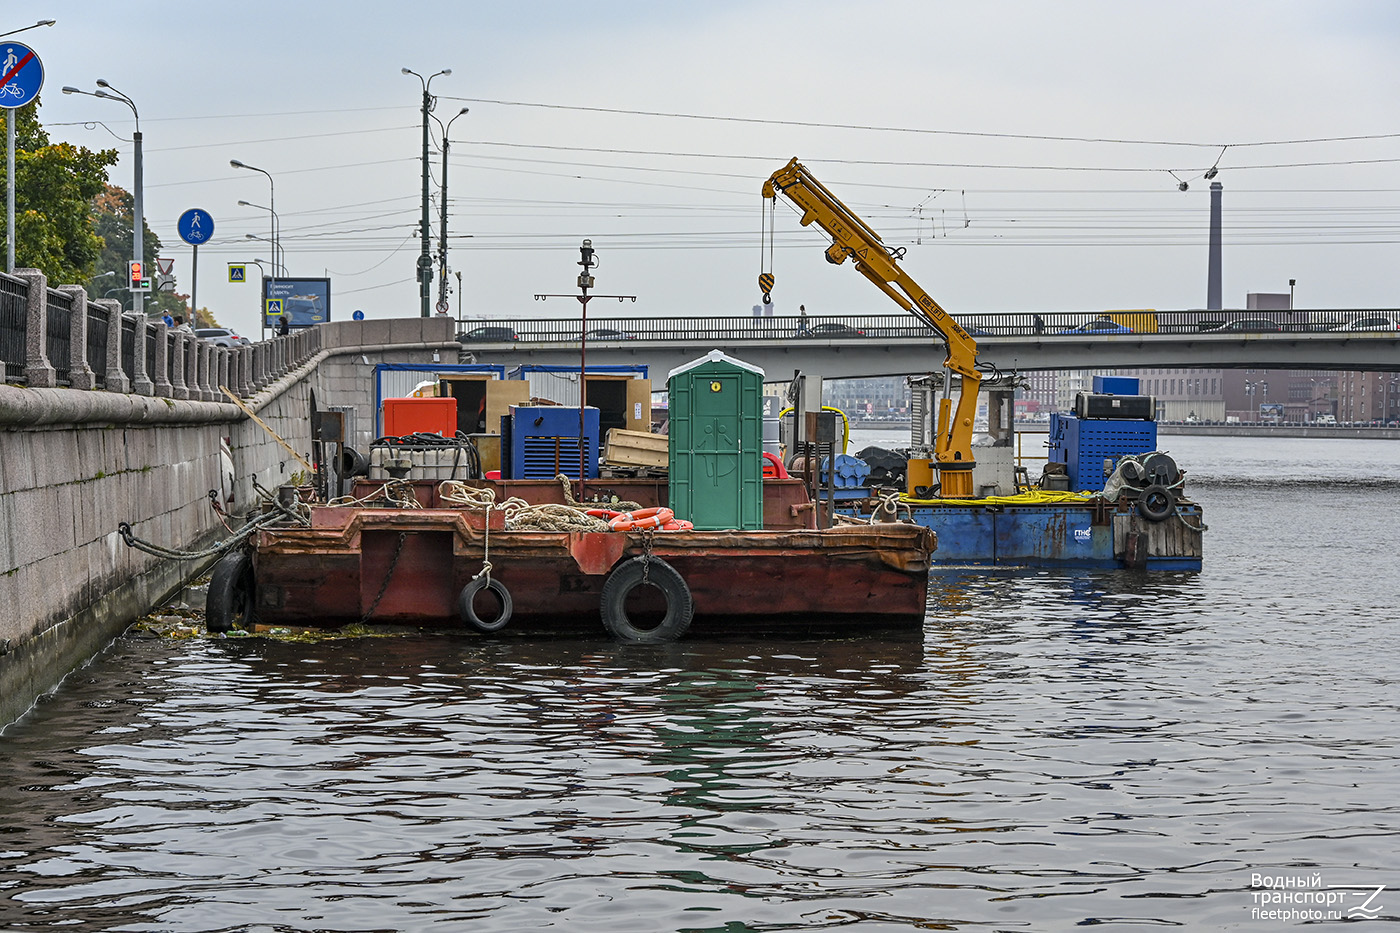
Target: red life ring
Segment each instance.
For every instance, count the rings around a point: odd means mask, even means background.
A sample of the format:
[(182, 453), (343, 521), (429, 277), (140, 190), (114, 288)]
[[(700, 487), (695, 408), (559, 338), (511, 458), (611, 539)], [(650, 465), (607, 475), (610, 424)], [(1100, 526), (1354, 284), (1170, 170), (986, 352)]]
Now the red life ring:
[(672, 519), (661, 526), (659, 530), (666, 531), (686, 531), (693, 530), (694, 526), (690, 521), (678, 519)]
[(621, 531), (642, 530), (650, 528), (659, 528), (674, 519), (674, 513), (671, 509), (664, 507), (654, 507), (621, 514), (610, 520), (610, 528), (614, 531)]
[(762, 453), (763, 459), (767, 461), (763, 470), (763, 476), (780, 479), (788, 479), (789, 475), (780, 458), (772, 453), (766, 451)]
[(585, 514), (589, 516), (603, 519), (609, 521), (625, 513), (619, 511), (599, 508), (595, 508), (586, 510)]

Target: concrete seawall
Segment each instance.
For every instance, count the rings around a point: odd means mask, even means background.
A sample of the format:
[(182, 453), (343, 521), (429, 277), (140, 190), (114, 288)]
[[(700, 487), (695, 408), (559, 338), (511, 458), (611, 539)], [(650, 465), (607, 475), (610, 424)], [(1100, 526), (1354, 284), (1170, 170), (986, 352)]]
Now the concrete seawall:
[[(160, 604), (206, 568), (208, 562), (170, 562), (124, 546), (117, 529), (125, 521), (139, 537), (170, 547), (196, 551), (228, 534), (209, 503), (209, 490), (231, 491), (233, 514), (255, 505), (254, 480), (269, 490), (289, 481), (303, 466), (287, 449), (231, 402), (196, 401), (74, 389), (0, 385), (0, 728), (16, 719), (39, 697), (99, 651), (135, 619)], [(245, 401), (272, 430), (310, 461), (312, 407), (353, 406), (369, 415), (373, 407), (373, 364), (381, 362), (427, 362), (435, 355), (455, 360), (451, 319), (411, 320), (327, 324), (321, 351)], [(232, 481), (222, 475), (221, 445), (227, 444), (233, 464)]]

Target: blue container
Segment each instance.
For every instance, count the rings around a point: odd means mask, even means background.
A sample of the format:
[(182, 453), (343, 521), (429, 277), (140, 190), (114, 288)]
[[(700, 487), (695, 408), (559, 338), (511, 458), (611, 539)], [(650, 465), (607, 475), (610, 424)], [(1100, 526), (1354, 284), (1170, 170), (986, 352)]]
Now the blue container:
[(1102, 491), (1106, 480), (1104, 461), (1110, 461), (1109, 475), (1124, 455), (1147, 453), (1157, 449), (1157, 424), (1152, 421), (1105, 419), (1081, 419), (1071, 414), (1051, 413), (1048, 460), (1052, 462), (1064, 463), (1070, 480), (1070, 489), (1078, 491)]
[(1140, 394), (1140, 382), (1139, 378), (1094, 375), (1092, 379), (1092, 388), (1094, 393), (1101, 394), (1129, 395), (1134, 396)]
[(509, 418), (503, 419), (503, 451), (509, 452), (502, 465), (503, 477), (511, 479), (551, 479), (561, 473), (573, 479), (579, 478), (581, 454), (587, 479), (598, 477), (600, 416), (598, 408), (584, 408), (584, 439), (580, 442), (580, 420), (578, 407), (545, 406), (533, 407), (511, 406)]

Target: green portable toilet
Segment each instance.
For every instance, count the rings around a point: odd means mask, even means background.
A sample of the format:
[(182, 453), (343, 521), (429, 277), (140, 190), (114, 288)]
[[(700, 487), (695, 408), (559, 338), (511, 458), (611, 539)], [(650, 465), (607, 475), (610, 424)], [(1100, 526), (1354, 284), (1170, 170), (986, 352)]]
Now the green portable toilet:
[(668, 376), (669, 414), (669, 503), (677, 518), (691, 521), (698, 530), (738, 529), (751, 530), (763, 528), (762, 457), (762, 400), (763, 370), (714, 350), (703, 358), (674, 369)]

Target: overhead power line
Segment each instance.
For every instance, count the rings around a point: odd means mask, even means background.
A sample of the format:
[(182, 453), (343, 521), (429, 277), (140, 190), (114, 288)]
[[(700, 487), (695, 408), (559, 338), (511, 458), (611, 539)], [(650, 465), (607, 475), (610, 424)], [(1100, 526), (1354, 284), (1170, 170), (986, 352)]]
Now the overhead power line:
[(1400, 138), (1400, 133), (1372, 134), (1347, 136), (1230, 142), (1136, 139), (1102, 137), (970, 131), (774, 119), (611, 108), (463, 97), (450, 97), (443, 94), (442, 99), (505, 106), (707, 121), (741, 123), (758, 125), (870, 131), (983, 138), (1127, 145), (1147, 145), (1207, 148), (1295, 145), (1334, 142), (1348, 142)]

